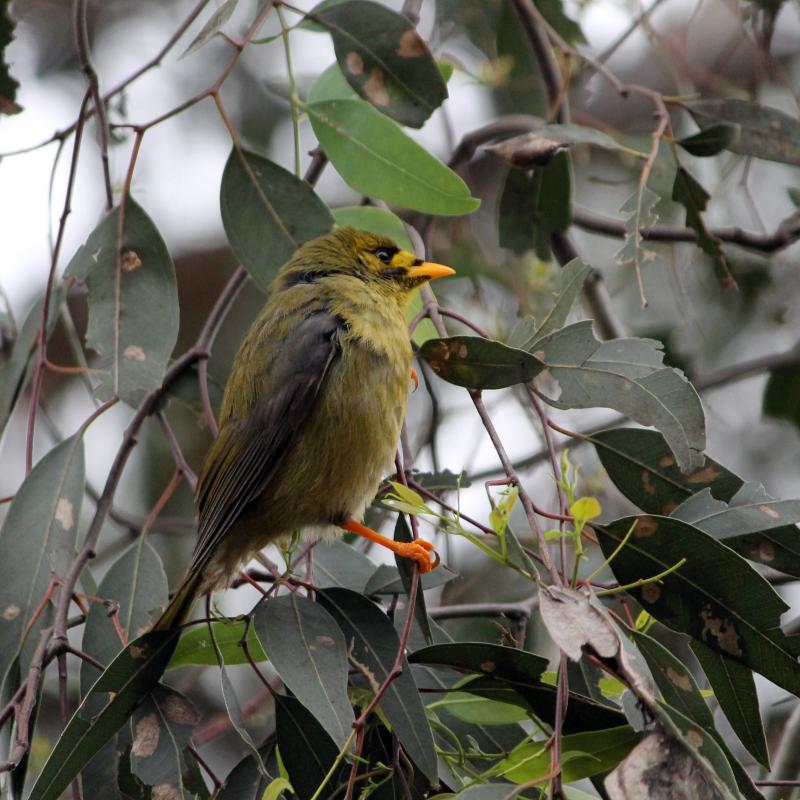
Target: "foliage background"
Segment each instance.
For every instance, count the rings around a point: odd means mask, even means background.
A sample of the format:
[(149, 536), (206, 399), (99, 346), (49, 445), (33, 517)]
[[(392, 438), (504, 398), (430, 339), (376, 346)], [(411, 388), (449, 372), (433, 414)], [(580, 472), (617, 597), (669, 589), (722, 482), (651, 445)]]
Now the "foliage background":
[[(472, 216), (427, 218), (413, 202), (397, 212), (423, 233), (429, 256), (456, 267), (463, 278), (436, 289), (442, 304), (503, 342), (520, 316), (544, 319), (560, 286), (558, 259), (548, 253), (551, 230), (566, 227), (577, 254), (597, 272), (569, 321), (595, 317), (597, 335), (649, 337), (663, 342), (667, 364), (683, 369), (701, 390), (708, 432), (708, 454), (738, 475), (764, 484), (774, 498), (795, 496), (798, 472), (797, 239), (798, 67), (798, 5), (658, 2), (652, 11), (596, 3), (564, 8), (542, 3), (540, 11), (580, 52), (601, 60), (619, 81), (646, 87), (622, 95), (592, 62), (548, 41), (542, 24), (522, 25), (529, 3), (432, 2), (388, 5), (419, 16), (419, 31), (439, 61), (454, 64), (446, 102), (421, 129), (405, 132), (458, 170), (482, 205)], [(88, 3), (84, 28), (89, 49), (77, 48), (72, 4), (30, 1), (13, 4), (17, 40), (6, 49), (24, 112), (1, 120), (0, 151), (7, 153), (48, 139), (75, 120), (93, 69), (103, 93), (146, 63), (190, 13), (199, 12), (160, 67), (146, 73), (109, 104), (108, 172), (114, 202), (124, 191), (135, 137), (125, 123), (147, 123), (202, 92), (223, 74), (235, 49), (219, 35), (178, 59), (211, 16), (215, 4)], [(269, 12), (257, 36), (275, 41), (247, 45), (221, 89), (224, 117), (209, 97), (146, 131), (129, 188), (156, 224), (175, 262), (180, 318), (174, 355), (191, 348), (238, 262), (225, 242), (218, 191), (232, 142), (227, 122), (245, 146), (292, 171), (295, 159), (289, 84), (277, 13)], [(27, 468), (80, 426), (96, 406), (80, 376), (44, 369), (34, 438), (27, 433), (38, 313), (22, 324), (46, 284), (66, 191), (75, 186), (54, 275), (57, 280), (104, 213), (103, 142), (92, 119), (85, 127), (77, 170), (70, 180), (71, 136), (53, 165), (58, 143), (0, 161), (4, 226), (1, 411), (10, 415), (1, 444), (0, 496), (16, 494)], [(154, 601), (138, 620), (119, 617), (134, 635), (166, 592), (179, 579), (192, 544), (190, 483), (176, 478), (170, 431), (180, 443), (178, 477), (198, 470), (210, 436), (194, 378), (182, 383), (162, 415), (145, 419), (90, 567), (83, 571), (82, 592), (103, 597), (103, 581), (117, 593), (128, 569), (109, 570), (123, 552), (134, 552), (154, 577), (145, 594)], [(532, 582), (493, 562), (472, 543), (444, 533), (439, 540), (443, 560), (459, 578), (425, 593), (428, 610), (456, 640), (521, 645), (558, 663), (558, 650), (538, 620)], [(407, 457), (422, 472), (464, 472), (473, 483), (456, 494), (462, 512), (487, 527), (499, 527), (481, 482), (504, 475), (496, 451), (469, 395), (420, 367), (423, 387), (410, 398)], [(550, 455), (535, 406), (520, 387), (485, 393), (486, 408), (530, 497), (543, 509), (558, 511)], [(623, 206), (649, 171), (642, 207), (674, 236), (685, 236), (686, 208), (673, 201), (677, 158), (711, 196), (694, 227), (716, 231), (701, 250), (691, 243), (642, 245), (641, 291), (631, 264), (617, 263), (622, 237), (598, 234), (600, 226), (622, 234)], [(199, 708), (193, 742), (220, 780), (246, 751), (219, 692), (219, 670), (184, 667), (173, 682)], [(755, 103), (741, 127), (716, 129), (707, 158), (673, 145), (658, 103), (659, 96), (746, 99)], [(469, 148), (469, 133), (494, 125), (482, 144), (507, 139), (533, 126), (532, 116), (557, 122), (556, 106), (567, 97), (577, 140), (532, 178), (481, 147)], [(71, 530), (83, 538), (132, 410), (121, 403), (106, 410), (85, 433), (87, 494)], [(216, 402), (237, 343), (263, 298), (254, 281), (247, 281), (223, 320), (208, 366), (210, 402)], [(757, 675), (760, 711), (781, 778), (796, 778), (798, 766), (781, 757), (800, 730), (795, 704), (781, 689)], [(79, 364), (87, 317), (86, 296), (73, 285), (52, 299), (59, 314), (46, 353), (53, 364)], [(570, 460), (581, 465), (577, 495), (598, 498), (606, 521), (638, 512), (606, 476), (592, 447), (570, 444)], [(290, 34), (297, 93), (306, 100), (317, 77), (337, 58), (329, 35), (301, 29)], [(43, 595), (51, 569), (70, 566), (69, 551), (38, 559), (9, 521), (5, 503), (8, 563), (21, 565), (5, 584), (10, 598), (36, 567)], [(31, 744), (30, 773), (35, 774), (62, 726), (56, 663), (48, 669)], [(258, 697), (246, 724), (257, 742), (273, 729), (275, 711), (250, 667), (227, 668), (243, 705)], [(586, 431), (619, 423), (614, 411), (547, 409), (555, 422), (569, 430)], [(319, 175), (316, 191), (330, 208), (358, 205), (362, 198), (328, 165)], [(770, 128), (766, 144), (748, 144), (741, 131), (764, 120), (763, 104), (787, 113), (786, 128)], [(262, 5), (241, 0), (221, 27), (233, 37), (242, 37)], [(73, 709), (93, 674), (70, 657), (65, 705)], [(757, 779), (767, 779), (717, 710), (715, 721), (729, 747)], [(251, 609), (259, 594), (247, 584), (216, 600), (229, 615)], [(787, 604), (796, 605), (795, 566), (765, 574)], [(69, 635), (71, 644), (107, 664), (116, 650), (91, 650), (91, 621)], [(657, 625), (654, 634), (703, 678), (683, 639)], [(304, 118), (299, 124), (301, 168), (314, 164), (315, 130)], [(698, 131), (689, 113), (669, 104), (674, 140)], [(758, 742), (761, 722), (751, 708), (732, 729)], [(527, 543), (532, 539), (520, 502), (511, 510), (510, 527)], [(587, 128), (609, 135), (616, 146), (589, 145)], [(549, 774), (549, 756), (518, 783)], [(567, 76), (568, 93), (553, 96), (553, 75)], [(156, 506), (159, 513), (143, 545), (142, 528)], [(787, 502), (779, 512), (792, 524), (798, 510)], [(551, 396), (555, 387), (547, 374), (536, 384)], [(797, 552), (792, 528), (785, 541), (789, 559)], [(170, 340), (165, 318), (152, 339)], [(593, 546), (586, 575), (603, 560)], [(542, 179), (546, 202), (537, 204), (535, 181)], [(451, 334), (470, 332), (458, 321), (448, 323)], [(634, 158), (619, 145), (649, 154), (653, 159)], [(394, 515), (383, 515), (384, 530), (393, 530)], [(623, 746), (602, 771), (623, 758)], [(391, 737), (383, 762), (392, 764)], [(788, 631), (796, 613), (782, 617)], [(482, 761), (477, 774), (499, 760)], [(189, 732), (174, 735), (185, 746)]]

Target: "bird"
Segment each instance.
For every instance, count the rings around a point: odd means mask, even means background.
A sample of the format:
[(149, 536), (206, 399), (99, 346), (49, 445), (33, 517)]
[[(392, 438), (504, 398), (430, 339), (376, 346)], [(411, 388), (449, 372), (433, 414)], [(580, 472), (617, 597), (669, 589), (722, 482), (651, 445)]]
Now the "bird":
[(184, 623), (197, 597), (227, 584), (261, 548), (298, 534), (322, 540), (349, 530), (416, 562), (423, 573), (439, 564), (430, 541), (396, 542), (370, 529), (359, 521), (393, 463), (408, 398), (410, 375), (415, 378), (405, 313), (414, 290), (426, 282), (454, 274), (453, 268), (419, 259), (387, 237), (348, 227), (341, 227), (301, 245), (272, 281), (266, 302), (241, 343), (227, 382), (220, 411), (219, 433), (208, 452), (196, 488), (198, 536), (186, 575), (152, 630), (169, 630)]

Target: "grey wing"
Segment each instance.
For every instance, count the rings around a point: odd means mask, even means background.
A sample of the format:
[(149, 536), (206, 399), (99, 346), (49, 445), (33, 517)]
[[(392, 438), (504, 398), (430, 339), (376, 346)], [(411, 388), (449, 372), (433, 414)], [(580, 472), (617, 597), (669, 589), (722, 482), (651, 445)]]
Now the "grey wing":
[(290, 332), (266, 379), (270, 390), (244, 420), (232, 421), (225, 425), (213, 447), (213, 460), (204, 471), (198, 484), (197, 499), (199, 522), (198, 538), (192, 559), (192, 568), (202, 567), (214, 552), (218, 543), (248, 505), (259, 497), (278, 471), (285, 454), (290, 450), (294, 437), (308, 418), (331, 365), (340, 353), (338, 333), (344, 326), (343, 320), (328, 312), (316, 312), (305, 318)]

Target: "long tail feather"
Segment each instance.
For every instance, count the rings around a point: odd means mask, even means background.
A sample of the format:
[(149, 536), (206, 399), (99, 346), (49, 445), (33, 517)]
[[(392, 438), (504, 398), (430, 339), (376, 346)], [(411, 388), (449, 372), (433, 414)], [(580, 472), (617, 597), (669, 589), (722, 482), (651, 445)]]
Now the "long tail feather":
[(193, 570), (191, 574), (186, 576), (163, 613), (153, 626), (152, 631), (164, 631), (177, 627), (185, 622), (190, 613), (199, 591), (202, 578), (202, 570)]

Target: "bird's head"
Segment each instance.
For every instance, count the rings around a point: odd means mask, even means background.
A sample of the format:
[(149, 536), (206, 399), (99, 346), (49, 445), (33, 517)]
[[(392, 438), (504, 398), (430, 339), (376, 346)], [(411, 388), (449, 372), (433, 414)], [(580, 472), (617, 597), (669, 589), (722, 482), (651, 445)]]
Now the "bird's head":
[(430, 280), (454, 274), (454, 270), (448, 267), (416, 258), (413, 254), (398, 247), (392, 239), (349, 227), (343, 227), (303, 244), (280, 272), (276, 282), (281, 289), (298, 284), (331, 283), (337, 285), (348, 284), (357, 289), (357, 282), (369, 285), (384, 295), (404, 304), (414, 289)]

